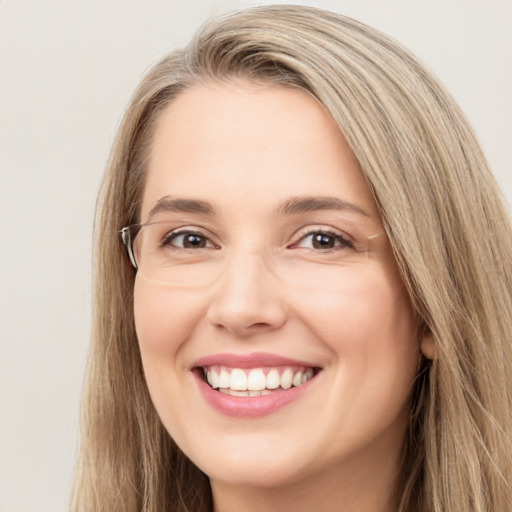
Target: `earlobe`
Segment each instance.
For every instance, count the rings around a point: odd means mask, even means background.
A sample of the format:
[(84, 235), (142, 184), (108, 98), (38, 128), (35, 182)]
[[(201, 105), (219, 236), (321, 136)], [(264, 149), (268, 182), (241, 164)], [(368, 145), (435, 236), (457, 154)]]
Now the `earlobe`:
[(435, 345), (433, 335), (429, 332), (424, 335), (420, 343), (420, 351), (427, 359), (431, 360), (435, 359), (436, 355)]

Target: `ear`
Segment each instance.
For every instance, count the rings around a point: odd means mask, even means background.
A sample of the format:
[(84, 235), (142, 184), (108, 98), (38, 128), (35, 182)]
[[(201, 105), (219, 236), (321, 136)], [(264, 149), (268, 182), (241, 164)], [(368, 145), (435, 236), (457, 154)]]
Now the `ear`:
[(435, 359), (436, 355), (435, 345), (434, 340), (432, 333), (429, 332), (424, 334), (422, 339), (420, 343), (420, 351), (427, 359), (431, 360)]

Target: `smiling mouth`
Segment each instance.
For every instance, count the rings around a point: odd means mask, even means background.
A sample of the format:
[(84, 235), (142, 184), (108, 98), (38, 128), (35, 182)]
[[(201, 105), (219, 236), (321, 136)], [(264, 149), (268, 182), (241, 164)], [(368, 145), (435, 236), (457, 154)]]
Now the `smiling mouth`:
[(252, 368), (235, 368), (219, 365), (212, 365), (199, 368), (203, 379), (211, 388), (221, 393), (233, 396), (246, 397), (253, 397), (262, 396), (284, 391), (301, 386), (316, 376), (321, 368), (298, 366), (264, 367)]

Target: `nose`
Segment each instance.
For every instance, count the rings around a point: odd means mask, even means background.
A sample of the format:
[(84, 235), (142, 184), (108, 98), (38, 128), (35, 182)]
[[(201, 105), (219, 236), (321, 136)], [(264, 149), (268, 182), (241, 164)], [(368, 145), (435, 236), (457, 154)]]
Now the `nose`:
[(223, 273), (212, 289), (213, 297), (208, 310), (207, 317), (210, 322), (218, 328), (224, 329), (238, 336), (246, 337), (252, 334), (279, 329), (286, 321), (286, 309), (278, 289), (279, 283), (260, 255), (252, 254), (241, 254), (229, 260)]

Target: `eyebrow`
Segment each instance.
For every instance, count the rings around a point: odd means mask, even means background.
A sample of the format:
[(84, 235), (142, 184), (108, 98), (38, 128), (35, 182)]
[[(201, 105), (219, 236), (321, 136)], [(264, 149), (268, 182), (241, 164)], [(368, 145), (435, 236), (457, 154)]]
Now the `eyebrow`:
[[(349, 210), (367, 217), (371, 217), (368, 213), (360, 207), (352, 203), (336, 197), (330, 197), (302, 196), (288, 199), (280, 204), (276, 209), (276, 215), (294, 215), (306, 213), (313, 211), (326, 210)], [(150, 219), (157, 214), (163, 212), (194, 213), (210, 216), (215, 215), (215, 208), (208, 202), (194, 199), (176, 198), (165, 196), (157, 201), (155, 205), (149, 212), (148, 219)]]
[(157, 214), (163, 212), (193, 213), (197, 213), (210, 216), (214, 214), (214, 208), (209, 202), (193, 199), (173, 198), (166, 196), (157, 201), (154, 207), (150, 211), (148, 217), (150, 219)]
[(369, 213), (360, 207), (354, 204), (336, 197), (325, 197), (308, 196), (304, 197), (297, 197), (289, 199), (280, 204), (277, 210), (277, 213), (283, 215), (290, 215), (306, 213), (308, 212), (322, 210), (349, 210), (362, 215), (366, 217), (370, 217)]

